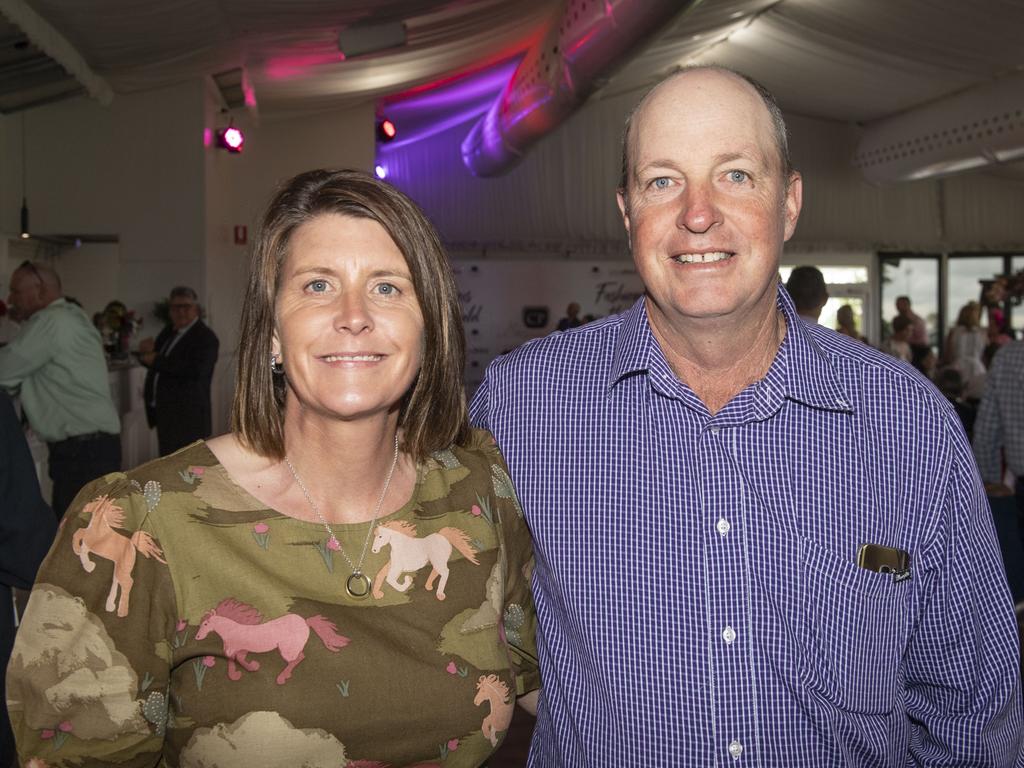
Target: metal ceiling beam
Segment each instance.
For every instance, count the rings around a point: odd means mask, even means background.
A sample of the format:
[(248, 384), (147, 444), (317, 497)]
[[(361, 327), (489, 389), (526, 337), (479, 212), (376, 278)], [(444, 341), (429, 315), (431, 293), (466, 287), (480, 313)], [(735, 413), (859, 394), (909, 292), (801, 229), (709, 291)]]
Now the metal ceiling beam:
[(0, 0), (0, 13), (10, 22), (22, 30), (32, 43), (59, 64), (80, 83), (91, 96), (105, 106), (110, 104), (115, 94), (107, 82), (93, 71), (78, 51), (53, 27), (22, 0)]

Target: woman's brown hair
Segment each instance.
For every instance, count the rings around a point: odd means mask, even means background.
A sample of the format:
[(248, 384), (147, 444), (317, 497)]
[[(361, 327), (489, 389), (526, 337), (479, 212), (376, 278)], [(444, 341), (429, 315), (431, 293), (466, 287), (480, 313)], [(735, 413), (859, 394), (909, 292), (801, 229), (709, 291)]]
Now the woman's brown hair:
[(419, 459), (453, 444), (464, 444), (470, 435), (463, 381), (465, 342), (458, 293), (447, 257), (435, 230), (420, 209), (405, 194), (367, 174), (350, 170), (315, 170), (299, 174), (282, 185), (266, 209), (252, 252), (248, 283), (242, 311), (235, 395), (232, 411), (232, 427), (244, 445), (262, 456), (279, 459), (285, 456), (283, 429), (286, 377), (270, 373), (271, 349), (281, 268), (295, 230), (318, 215), (335, 214), (379, 222), (402, 253), (409, 268), (424, 321), (424, 350), (421, 368), (413, 385), (400, 404), (399, 425), (404, 431), (403, 450)]

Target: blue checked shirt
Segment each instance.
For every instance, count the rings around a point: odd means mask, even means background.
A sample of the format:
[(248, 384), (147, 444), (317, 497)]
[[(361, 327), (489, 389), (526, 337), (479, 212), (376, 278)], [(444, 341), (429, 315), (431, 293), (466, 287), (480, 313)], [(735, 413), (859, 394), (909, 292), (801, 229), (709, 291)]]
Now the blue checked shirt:
[(1024, 480), (1024, 342), (1012, 342), (1003, 347), (995, 356), (985, 384), (984, 394), (974, 426), (974, 451), (983, 481), (991, 483), (1002, 483), (1002, 449), (1005, 449), (1005, 457), (1008, 468), (1017, 477)]
[[(987, 503), (967, 443), (955, 415), (938, 393), (909, 368), (854, 340), (802, 323), (782, 288), (778, 302), (789, 329), (769, 372), (715, 415), (672, 372), (649, 327), (642, 299), (627, 313), (529, 343), (492, 363), (471, 407), (473, 421), (492, 430), (507, 459), (535, 541), (534, 583), (543, 689), (530, 759), (533, 768), (743, 766), (1022, 766), (1020, 681), (1014, 618)], [(902, 548), (911, 554), (911, 578), (902, 580), (856, 566), (858, 549), (864, 542)]]

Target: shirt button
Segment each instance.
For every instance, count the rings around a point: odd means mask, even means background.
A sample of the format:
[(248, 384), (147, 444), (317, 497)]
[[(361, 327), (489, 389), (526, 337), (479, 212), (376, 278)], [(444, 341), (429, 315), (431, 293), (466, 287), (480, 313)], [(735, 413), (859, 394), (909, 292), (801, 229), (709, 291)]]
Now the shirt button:
[(716, 426), (712, 426), (709, 431), (713, 434), (715, 435), (719, 434), (720, 431), (720, 427)]
[(741, 743), (737, 740), (733, 740), (728, 747), (729, 754), (735, 759), (739, 759), (743, 751), (743, 747)]
[(730, 524), (725, 518), (720, 518), (716, 524), (716, 528), (720, 535), (724, 536), (728, 534), (731, 528)]
[(726, 644), (732, 644), (735, 640), (737, 636), (735, 630), (730, 626), (726, 626), (722, 632), (722, 637)]

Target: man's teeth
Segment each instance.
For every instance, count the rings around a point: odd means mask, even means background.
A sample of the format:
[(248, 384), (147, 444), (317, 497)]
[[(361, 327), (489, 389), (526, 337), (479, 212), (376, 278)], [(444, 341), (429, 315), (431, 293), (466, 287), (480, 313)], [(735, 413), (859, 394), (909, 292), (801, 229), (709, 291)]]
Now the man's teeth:
[(324, 357), (323, 360), (327, 362), (373, 362), (381, 360), (383, 356), (381, 355), (330, 355)]
[(709, 253), (681, 254), (675, 257), (675, 260), (682, 263), (707, 263), (720, 261), (731, 257), (732, 253), (722, 252), (711, 252)]

